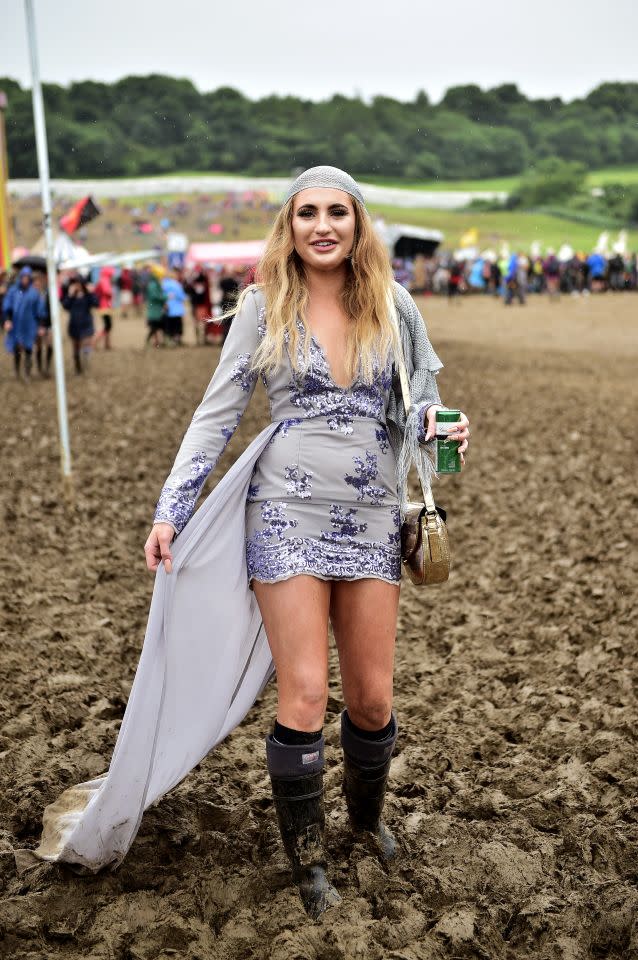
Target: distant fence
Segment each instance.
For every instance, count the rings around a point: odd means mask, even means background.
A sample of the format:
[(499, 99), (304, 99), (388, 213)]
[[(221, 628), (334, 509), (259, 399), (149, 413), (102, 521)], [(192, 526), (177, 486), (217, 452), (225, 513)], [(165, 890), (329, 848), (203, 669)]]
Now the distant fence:
[[(121, 179), (65, 180), (51, 180), (51, 188), (54, 194), (71, 198), (80, 197), (90, 194), (100, 197), (137, 197), (178, 194), (189, 194), (195, 192), (217, 192), (258, 190), (267, 191), (280, 199), (290, 184), (290, 180), (285, 178), (238, 177), (230, 176), (203, 176), (183, 177), (177, 176)], [(379, 186), (361, 183), (366, 202), (403, 208), (424, 208), (450, 210), (465, 208), (472, 200), (492, 200), (505, 201), (507, 193), (500, 191), (431, 191)], [(22, 198), (39, 193), (39, 182), (35, 179), (8, 180), (9, 193)]]

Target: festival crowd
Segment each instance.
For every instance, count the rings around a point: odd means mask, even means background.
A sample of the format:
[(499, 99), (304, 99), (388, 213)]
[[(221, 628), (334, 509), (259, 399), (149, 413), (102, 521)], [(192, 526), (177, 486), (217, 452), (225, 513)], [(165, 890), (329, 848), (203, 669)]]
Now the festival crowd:
[[(137, 317), (145, 316), (147, 327), (146, 344), (156, 347), (173, 347), (182, 345), (185, 319), (189, 306), (197, 344), (220, 344), (226, 339), (231, 318), (225, 317), (232, 308), (242, 286), (252, 278), (253, 270), (228, 268), (210, 271), (200, 267), (187, 271), (150, 264), (139, 269), (104, 266), (89, 273), (63, 272), (57, 277), (59, 302), (68, 315), (67, 331), (72, 347), (74, 371), (79, 375), (87, 372), (91, 351), (99, 345), (110, 350), (114, 310), (126, 319), (130, 310)], [(34, 355), (38, 373), (43, 377), (50, 377), (52, 356), (51, 320), (46, 275), (25, 264), (15, 276), (0, 272), (0, 310), (6, 351), (13, 356), (15, 375), (27, 382), (32, 377)], [(96, 330), (95, 313), (101, 318), (101, 328)]]
[[(99, 345), (110, 350), (114, 310), (126, 318), (130, 309), (140, 319), (144, 314), (147, 326), (146, 344), (155, 347), (177, 347), (183, 343), (185, 317), (190, 312), (197, 345), (223, 343), (227, 335), (232, 309), (241, 288), (254, 279), (254, 268), (208, 270), (200, 265), (189, 271), (149, 263), (140, 268), (103, 266), (86, 275), (75, 272), (61, 273), (58, 278), (59, 301), (68, 315), (67, 332), (72, 345), (74, 372), (79, 375), (87, 372), (91, 351)], [(637, 254), (574, 253), (560, 259), (551, 248), (543, 258), (516, 251), (503, 256), (487, 255), (466, 257), (443, 254), (393, 260), (394, 277), (414, 294), (443, 294), (456, 303), (462, 294), (479, 293), (502, 297), (505, 304), (524, 303), (529, 294), (546, 294), (553, 300), (563, 294), (584, 295), (596, 293), (638, 290)], [(51, 324), (46, 275), (24, 265), (16, 275), (0, 274), (0, 307), (6, 352), (12, 354), (16, 377), (29, 381), (35, 355), (36, 369), (42, 377), (50, 377), (52, 356)], [(101, 317), (101, 328), (96, 331), (95, 312)]]
[(461, 250), (454, 255), (443, 254), (428, 258), (418, 255), (412, 259), (393, 259), (394, 278), (414, 294), (444, 294), (452, 300), (465, 293), (483, 293), (502, 297), (505, 304), (509, 306), (515, 299), (523, 304), (529, 294), (548, 294), (551, 300), (563, 294), (584, 295), (609, 291), (636, 291), (638, 287), (637, 255), (614, 253), (606, 255), (597, 250), (590, 253), (572, 253), (567, 257), (558, 255), (551, 247), (544, 256), (533, 256), (517, 251), (498, 257), (494, 254), (463, 257)]

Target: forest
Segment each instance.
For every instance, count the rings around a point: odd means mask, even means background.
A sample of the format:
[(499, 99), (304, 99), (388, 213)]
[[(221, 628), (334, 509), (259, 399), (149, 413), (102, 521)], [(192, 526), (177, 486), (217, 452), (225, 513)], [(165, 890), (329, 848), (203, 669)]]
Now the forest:
[[(379, 176), (410, 180), (479, 178), (522, 174), (551, 157), (583, 165), (586, 169), (638, 163), (638, 83), (603, 83), (582, 99), (529, 99), (512, 83), (485, 90), (476, 85), (452, 86), (436, 105), (421, 91), (410, 103), (379, 95), (369, 101), (339, 94), (320, 102), (275, 94), (253, 101), (229, 86), (201, 94), (189, 80), (151, 75), (129, 76), (111, 84), (83, 80), (70, 85), (44, 84), (51, 175), (58, 178), (140, 176), (179, 171), (205, 171), (289, 176), (294, 169), (327, 162), (344, 167), (359, 177)], [(8, 96), (6, 119), (10, 177), (17, 178), (37, 176), (30, 91), (10, 78), (0, 78), (0, 87)]]

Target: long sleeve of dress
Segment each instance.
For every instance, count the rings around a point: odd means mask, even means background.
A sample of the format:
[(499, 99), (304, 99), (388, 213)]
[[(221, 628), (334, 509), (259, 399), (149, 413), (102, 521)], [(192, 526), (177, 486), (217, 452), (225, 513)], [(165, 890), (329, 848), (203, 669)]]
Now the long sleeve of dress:
[(403, 345), (405, 360), (409, 372), (411, 400), (419, 423), (417, 439), (420, 444), (424, 444), (427, 430), (426, 416), (429, 409), (434, 404), (444, 407), (440, 398), (436, 376), (443, 365), (430, 343), (423, 318), (415, 302), (407, 290), (395, 283), (395, 293), (396, 305), (409, 333), (409, 339), (405, 339)]
[(161, 492), (153, 521), (169, 523), (179, 534), (190, 518), (203, 485), (230, 440), (254, 391), (257, 375), (250, 369), (253, 356), (259, 342), (258, 325), (258, 307), (254, 292), (249, 292), (232, 324), (217, 367), (211, 381), (184, 437), (173, 466)]

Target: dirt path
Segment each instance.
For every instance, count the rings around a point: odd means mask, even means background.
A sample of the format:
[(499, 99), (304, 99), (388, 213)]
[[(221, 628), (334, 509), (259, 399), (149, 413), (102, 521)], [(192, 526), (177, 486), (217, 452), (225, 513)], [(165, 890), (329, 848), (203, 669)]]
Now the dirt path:
[[(142, 548), (158, 490), (216, 359), (216, 349), (141, 351), (143, 327), (132, 320), (116, 325), (116, 351), (95, 356), (90, 377), (69, 382), (77, 488), (77, 514), (68, 517), (59, 503), (53, 384), (14, 385), (7, 357), (0, 368), (4, 480), (0, 496), (4, 549), (0, 588), (0, 957), (120, 960), (267, 960), (438, 960), (442, 958), (577, 960), (638, 957), (638, 837), (635, 661), (636, 655), (636, 315), (638, 299), (629, 295), (507, 309), (482, 297), (455, 309), (437, 300), (426, 305), (430, 334), (446, 365), (441, 375), (441, 395), (469, 413), (474, 431), (465, 475), (440, 482), (438, 498), (449, 511), (455, 566), (449, 584), (429, 590), (404, 587), (399, 628), (396, 698), (400, 735), (387, 811), (404, 848), (399, 865), (389, 876), (348, 834), (339, 787), (338, 720), (342, 697), (334, 661), (327, 723), (328, 844), (344, 907), (317, 924), (309, 923), (293, 893), (274, 826), (262, 742), (275, 710), (271, 686), (242, 726), (144, 819), (136, 842), (119, 870), (82, 878), (63, 867), (30, 863), (23, 849), (35, 846), (43, 807), (65, 787), (103, 772), (110, 756), (138, 657), (152, 585), (143, 568)], [(217, 478), (266, 420), (263, 396), (252, 406), (216, 472)]]

